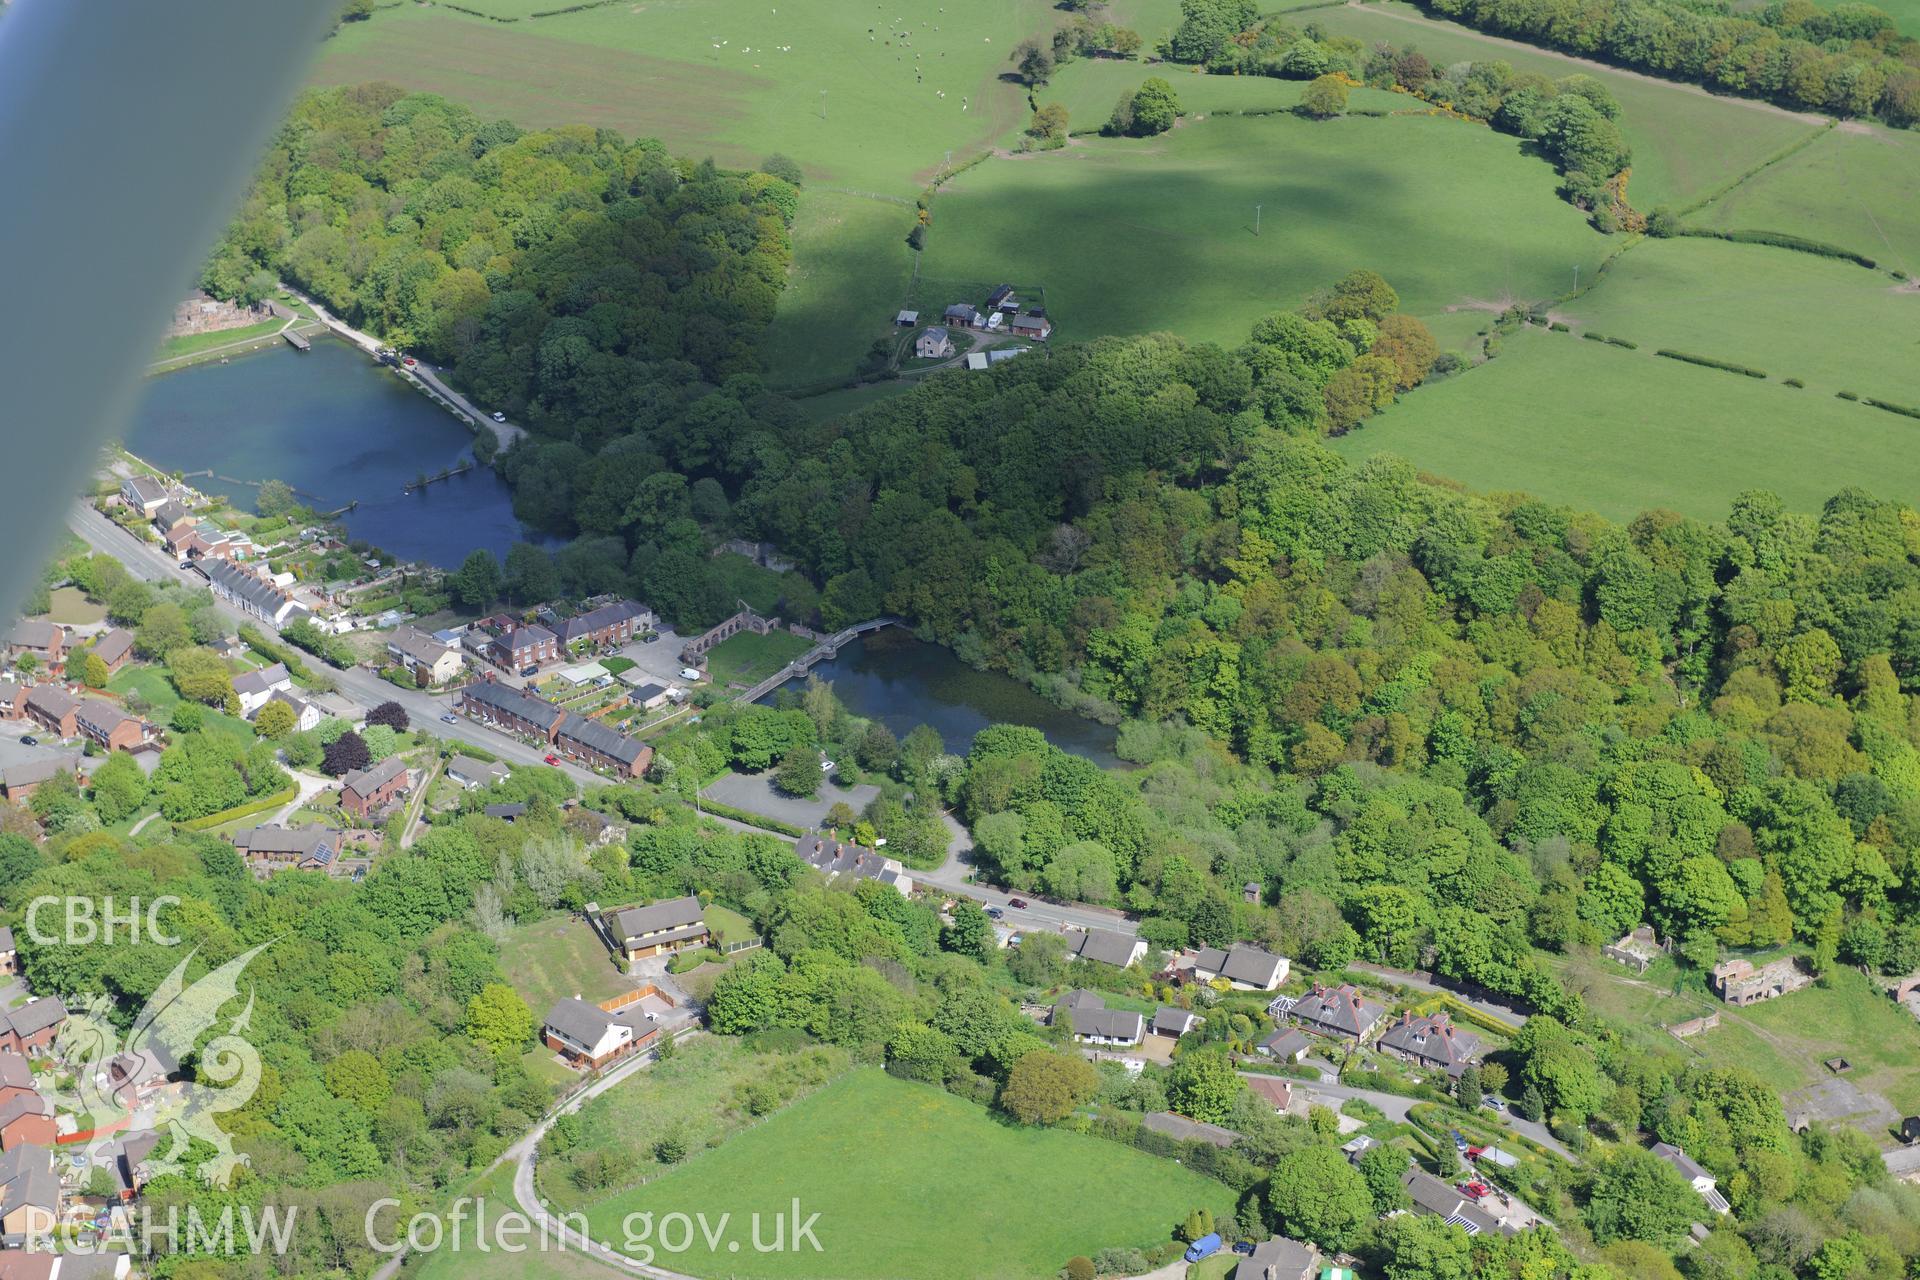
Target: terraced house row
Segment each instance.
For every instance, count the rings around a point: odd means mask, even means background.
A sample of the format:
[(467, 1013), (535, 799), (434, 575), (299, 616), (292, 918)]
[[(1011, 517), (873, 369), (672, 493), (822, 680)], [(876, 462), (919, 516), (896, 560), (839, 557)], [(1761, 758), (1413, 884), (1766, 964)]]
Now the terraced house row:
[(541, 739), (560, 753), (591, 767), (606, 770), (624, 778), (643, 775), (652, 758), (652, 748), (588, 717), (570, 713), (548, 701), (498, 683), (480, 681), (461, 690), (461, 709), (474, 719), (515, 734)]

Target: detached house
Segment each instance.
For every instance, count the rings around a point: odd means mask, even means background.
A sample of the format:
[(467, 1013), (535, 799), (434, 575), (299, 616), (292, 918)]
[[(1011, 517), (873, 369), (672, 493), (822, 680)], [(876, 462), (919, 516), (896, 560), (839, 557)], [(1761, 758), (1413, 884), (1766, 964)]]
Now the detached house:
[(99, 637), (92, 647), (92, 651), (105, 665), (109, 673), (115, 673), (124, 667), (131, 658), (134, 638), (131, 633), (121, 628), (113, 628)]
[(1140, 1044), (1145, 1032), (1145, 1019), (1137, 1012), (1107, 1009), (1101, 997), (1089, 991), (1075, 989), (1053, 1006), (1048, 1025), (1067, 1026), (1076, 1042), (1105, 1046), (1131, 1047)]
[(1349, 983), (1331, 990), (1317, 985), (1292, 1008), (1292, 1015), (1303, 1029), (1319, 1035), (1357, 1043), (1367, 1037), (1385, 1014), (1385, 1006), (1364, 997)]
[(596, 1006), (576, 995), (557, 1001), (547, 1014), (543, 1026), (542, 1041), (574, 1067), (596, 1070), (616, 1060), (657, 1043), (660, 1031), (647, 1019), (638, 1002), (626, 995)]
[(172, 496), (169, 486), (157, 477), (137, 473), (123, 480), (120, 489), (121, 498), (130, 506), (140, 511), (143, 516), (152, 517)]
[(37, 1054), (51, 1046), (68, 1014), (63, 1003), (55, 996), (28, 1000), (26, 1004), (0, 1014), (0, 1053)]
[(294, 729), (303, 732), (316, 728), (323, 717), (318, 707), (286, 689), (276, 689), (268, 699), (268, 703), (281, 703), (289, 707), (294, 715)]
[(47, 620), (23, 619), (15, 623), (7, 639), (7, 655), (12, 660), (29, 653), (48, 666), (58, 666), (63, 661), (66, 645), (65, 631), (59, 625)]
[(486, 787), (505, 781), (510, 775), (509, 767), (499, 762), (485, 762), (466, 755), (456, 755), (449, 760), (445, 776), (467, 790)]
[(600, 919), (603, 930), (619, 955), (629, 963), (647, 957), (706, 945), (710, 935), (698, 897), (689, 895), (644, 906), (628, 907), (602, 913)]
[(275, 692), (290, 691), (293, 686), (289, 671), (283, 663), (276, 663), (264, 668), (243, 672), (233, 677), (234, 690), (239, 699), (243, 715), (250, 718), (266, 704)]
[(319, 827), (289, 828), (274, 825), (265, 825), (238, 831), (231, 837), (235, 849), (259, 877), (283, 869), (326, 870), (334, 863), (339, 851), (339, 833)]
[(165, 534), (193, 519), (192, 510), (183, 502), (177, 498), (170, 497), (151, 514), (152, 523), (160, 533)]
[(1319, 1257), (1316, 1247), (1284, 1237), (1275, 1237), (1257, 1245), (1238, 1263), (1232, 1273), (1232, 1280), (1314, 1280)]
[(409, 776), (404, 762), (396, 755), (367, 769), (350, 772), (342, 780), (341, 807), (356, 818), (364, 819), (382, 810), (396, 797), (407, 789)]
[(1297, 1028), (1278, 1028), (1256, 1044), (1256, 1052), (1277, 1062), (1297, 1063), (1303, 1059), (1312, 1047), (1306, 1035)]
[(387, 652), (394, 663), (408, 671), (419, 685), (426, 686), (442, 685), (455, 678), (464, 670), (465, 662), (458, 648), (412, 626), (400, 626), (389, 635), (386, 646)]
[(1382, 1051), (1418, 1067), (1445, 1071), (1449, 1077), (1457, 1079), (1482, 1053), (1479, 1037), (1458, 1029), (1445, 1014), (1421, 1015), (1406, 1013), (1380, 1036), (1377, 1047)]
[(1664, 1142), (1657, 1142), (1651, 1149), (1653, 1154), (1670, 1165), (1680, 1173), (1715, 1213), (1724, 1215), (1730, 1212), (1730, 1204), (1724, 1195), (1718, 1191), (1716, 1178), (1678, 1147)]
[(955, 350), (949, 329), (944, 326), (935, 326), (927, 329), (916, 338), (915, 355), (919, 358), (946, 358), (951, 356)]
[(1272, 991), (1284, 982), (1290, 970), (1290, 961), (1248, 944), (1236, 944), (1226, 951), (1215, 948), (1204, 948), (1196, 954), (1193, 965), (1194, 976), (1206, 981), (1224, 977), (1236, 989)]
[(1089, 929), (1068, 938), (1068, 953), (1077, 958), (1095, 961), (1121, 968), (1127, 967), (1141, 960), (1146, 954), (1148, 944), (1139, 938), (1107, 930)]
[(1402, 1185), (1412, 1202), (1414, 1212), (1440, 1217), (1450, 1224), (1461, 1227), (1468, 1235), (1503, 1233), (1512, 1235), (1514, 1231), (1500, 1220), (1465, 1197), (1457, 1187), (1415, 1166), (1409, 1166), (1401, 1176)]

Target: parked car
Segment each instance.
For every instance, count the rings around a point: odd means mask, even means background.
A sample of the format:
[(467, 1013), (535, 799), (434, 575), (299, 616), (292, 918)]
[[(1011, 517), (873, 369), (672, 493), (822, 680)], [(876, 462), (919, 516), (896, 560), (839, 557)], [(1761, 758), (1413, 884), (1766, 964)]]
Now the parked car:
[(500, 423), (506, 422), (506, 415), (500, 411), (495, 411), (491, 416), (493, 421)]
[(1191, 1244), (1184, 1254), (1185, 1261), (1192, 1263), (1197, 1262), (1219, 1251), (1223, 1245), (1222, 1237), (1217, 1233), (1210, 1233)]
[(1483, 1095), (1482, 1102), (1483, 1106), (1497, 1113), (1506, 1113), (1507, 1105), (1502, 1098), (1490, 1093)]
[(459, 722), (459, 717), (451, 713), (444, 713), (439, 718), (443, 723), (456, 724)]
[(544, 762), (549, 765), (557, 766), (561, 763), (555, 754), (549, 753), (544, 756)]
[(695, 682), (703, 679), (703, 674), (697, 669), (689, 667), (683, 667), (679, 672), (679, 678), (686, 681)]
[(1236, 1254), (1245, 1256), (1251, 1255), (1254, 1250), (1255, 1246), (1252, 1241), (1237, 1241), (1232, 1246), (1232, 1251)]
[(184, 572), (192, 571), (194, 566), (191, 560), (184, 560), (178, 563), (178, 569)]
[(823, 773), (831, 773), (835, 767), (835, 762), (828, 760), (821, 760), (821, 768)]
[(984, 909), (987, 916), (998, 921), (1004, 914), (1001, 908), (993, 906), (989, 906)]
[(31, 735), (22, 735), (19, 740), (21, 744), (31, 746), (38, 745), (38, 739)]
[(403, 358), (402, 362), (405, 367), (410, 368), (416, 367), (418, 361), (413, 357), (409, 356)]
[(1009, 907), (1017, 909), (1024, 909), (1028, 908), (1029, 904), (1025, 899), (1017, 897), (1011, 897), (1008, 903)]

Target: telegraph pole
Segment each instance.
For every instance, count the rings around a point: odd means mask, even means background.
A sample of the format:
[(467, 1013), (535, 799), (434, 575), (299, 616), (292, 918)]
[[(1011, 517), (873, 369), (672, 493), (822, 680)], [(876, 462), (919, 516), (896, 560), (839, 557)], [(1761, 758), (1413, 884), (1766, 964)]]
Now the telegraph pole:
[(1260, 234), (1260, 221), (1262, 205), (1256, 204), (1255, 210), (1256, 214), (1255, 234), (1257, 238)]

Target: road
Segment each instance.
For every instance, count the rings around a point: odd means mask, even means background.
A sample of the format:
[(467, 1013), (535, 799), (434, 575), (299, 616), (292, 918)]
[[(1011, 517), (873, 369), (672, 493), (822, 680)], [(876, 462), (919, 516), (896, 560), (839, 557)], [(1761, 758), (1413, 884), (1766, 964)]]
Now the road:
[[(344, 695), (364, 709), (389, 701), (399, 702), (416, 724), (429, 728), (438, 736), (475, 746), (507, 762), (524, 765), (543, 765), (546, 751), (457, 716), (451, 724), (440, 720), (450, 713), (450, 700), (413, 690), (402, 689), (361, 668), (338, 669), (324, 667)], [(146, 581), (172, 581), (196, 588), (205, 587), (205, 579), (195, 571), (183, 571), (164, 550), (133, 537), (82, 501), (69, 508), (68, 526), (96, 550), (114, 557), (136, 577)], [(563, 760), (559, 767), (578, 783), (593, 784), (606, 781), (587, 769)], [(261, 624), (215, 598), (215, 605), (230, 622), (262, 628)]]
[[(1405, 1123), (1412, 1107), (1426, 1100), (1335, 1083), (1297, 1082), (1305, 1092), (1340, 1099), (1358, 1099), (1376, 1107), (1394, 1122)], [(1544, 1126), (1509, 1113), (1497, 1116), (1491, 1112), (1482, 1112), (1481, 1119), (1488, 1124), (1505, 1126), (1574, 1163), (1579, 1161)], [(1268, 1072), (1240, 1072), (1241, 1076), (1275, 1078)]]

